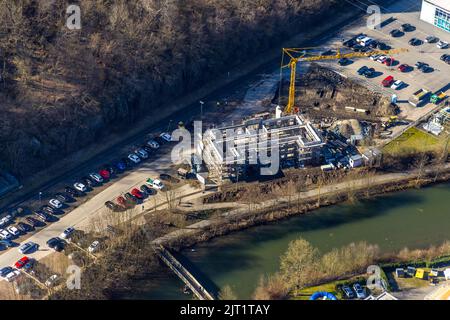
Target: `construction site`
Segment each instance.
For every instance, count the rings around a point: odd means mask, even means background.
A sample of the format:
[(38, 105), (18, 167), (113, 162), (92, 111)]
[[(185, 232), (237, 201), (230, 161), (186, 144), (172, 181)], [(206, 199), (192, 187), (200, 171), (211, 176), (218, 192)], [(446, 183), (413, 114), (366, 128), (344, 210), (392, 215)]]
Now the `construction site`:
[[(279, 83), (273, 90), (273, 99), (256, 113), (252, 114), (240, 121), (218, 126), (206, 131), (201, 144), (196, 148), (197, 156), (204, 160), (205, 166), (201, 171), (203, 176), (218, 184), (228, 181), (232, 182), (279, 176), (284, 168), (306, 168), (319, 167), (324, 171), (355, 168), (376, 163), (381, 159), (383, 146), (402, 135), (404, 131), (421, 123), (431, 123), (436, 127), (448, 120), (448, 109), (433, 113), (426, 118), (412, 119), (405, 115), (405, 107), (398, 103), (389, 93), (374, 89), (330, 67), (325, 63), (337, 61), (340, 66), (354, 58), (356, 62), (379, 54), (394, 55), (406, 53), (409, 49), (369, 50), (362, 52), (353, 52), (345, 48), (333, 49), (320, 53), (325, 48), (283, 48)], [(268, 167), (275, 140), (277, 144), (278, 162), (277, 169), (269, 174), (261, 174), (261, 168)], [(442, 104), (446, 98), (445, 94), (439, 99)]]

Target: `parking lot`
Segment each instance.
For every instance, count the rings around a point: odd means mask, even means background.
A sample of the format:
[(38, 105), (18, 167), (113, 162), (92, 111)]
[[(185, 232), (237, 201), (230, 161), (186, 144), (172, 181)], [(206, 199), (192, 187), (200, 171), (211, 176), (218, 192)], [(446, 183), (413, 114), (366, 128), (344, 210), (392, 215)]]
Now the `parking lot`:
[[(430, 104), (417, 108), (409, 105), (408, 98), (416, 91), (423, 88), (433, 92), (445, 87), (450, 83), (450, 66), (440, 59), (441, 55), (450, 53), (450, 49), (438, 49), (435, 43), (424, 43), (426, 37), (432, 35), (446, 42), (450, 42), (450, 34), (421, 20), (420, 17), (421, 0), (401, 0), (388, 7), (382, 8), (382, 23), (392, 17), (396, 19), (377, 30), (372, 30), (366, 27), (365, 19), (357, 21), (337, 36), (324, 43), (323, 47), (337, 48), (342, 46), (342, 39), (347, 40), (358, 34), (363, 33), (372, 38), (390, 45), (393, 49), (398, 48), (407, 48), (408, 52), (398, 54), (391, 56), (400, 63), (390, 67), (367, 58), (353, 58), (351, 64), (344, 66), (339, 66), (336, 61), (326, 61), (322, 63), (347, 77), (353, 79), (376, 92), (380, 92), (389, 96), (395, 93), (398, 98), (398, 104), (401, 109), (400, 117), (413, 122), (437, 107)], [(406, 84), (400, 89), (382, 88), (381, 81), (389, 75), (393, 76), (395, 80), (401, 80)], [(366, 78), (357, 74), (357, 70), (363, 66), (373, 68), (380, 73), (372, 78)], [(407, 23), (415, 27), (414, 31), (406, 32), (400, 37), (391, 37), (390, 32), (395, 29), (402, 30), (401, 25)], [(428, 73), (423, 73), (413, 66), (419, 61), (427, 63), (435, 70)], [(402, 72), (396, 69), (401, 64), (407, 64), (414, 68), (408, 72)], [(421, 39), (423, 43), (417, 46), (412, 46), (407, 42), (413, 38)]]

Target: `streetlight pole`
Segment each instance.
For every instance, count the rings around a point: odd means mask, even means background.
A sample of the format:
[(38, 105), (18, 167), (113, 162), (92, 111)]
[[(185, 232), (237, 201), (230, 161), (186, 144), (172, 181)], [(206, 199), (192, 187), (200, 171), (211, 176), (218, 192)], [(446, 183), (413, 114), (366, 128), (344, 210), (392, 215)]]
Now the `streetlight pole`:
[(204, 101), (199, 100), (201, 101), (199, 101), (200, 104), (201, 118), (200, 120), (202, 121), (203, 119), (203, 109)]

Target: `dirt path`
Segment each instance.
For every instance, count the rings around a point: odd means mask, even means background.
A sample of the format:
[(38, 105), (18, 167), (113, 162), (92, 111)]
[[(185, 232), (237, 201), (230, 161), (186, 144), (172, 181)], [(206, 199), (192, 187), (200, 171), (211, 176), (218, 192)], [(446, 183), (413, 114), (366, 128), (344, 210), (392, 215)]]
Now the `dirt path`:
[[(300, 199), (303, 201), (314, 199), (323, 196), (339, 194), (350, 191), (357, 191), (375, 187), (390, 183), (400, 182), (409, 179), (413, 179), (418, 176), (416, 170), (403, 173), (390, 173), (371, 177), (369, 181), (367, 178), (363, 178), (355, 180), (342, 182), (303, 192), (295, 193), (289, 196), (280, 197), (276, 199), (269, 200), (256, 204), (249, 204), (244, 207), (232, 210), (221, 214), (219, 218), (208, 220), (204, 220), (191, 225), (184, 229), (180, 229), (163, 236), (153, 241), (154, 244), (163, 244), (173, 240), (179, 237), (184, 237), (195, 234), (212, 225), (220, 219), (224, 218), (230, 221), (234, 220), (238, 217), (251, 211), (257, 211), (266, 208), (273, 208), (291, 203)], [(450, 168), (450, 163), (448, 163), (440, 170), (447, 172)]]

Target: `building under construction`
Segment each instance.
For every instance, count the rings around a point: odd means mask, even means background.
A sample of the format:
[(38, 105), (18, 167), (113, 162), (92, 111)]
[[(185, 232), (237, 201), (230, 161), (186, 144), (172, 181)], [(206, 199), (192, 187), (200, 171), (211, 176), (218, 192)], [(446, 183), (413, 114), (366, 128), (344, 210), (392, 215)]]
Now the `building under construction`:
[[(277, 165), (274, 174), (278, 172), (280, 167), (301, 166), (319, 162), (322, 144), (324, 145), (323, 139), (319, 132), (308, 122), (298, 115), (289, 115), (281, 117), (278, 113), (276, 118), (258, 117), (244, 120), (241, 124), (212, 129), (204, 133), (200, 151), (209, 173), (209, 178), (220, 182), (225, 179), (240, 179), (254, 173), (259, 174), (254, 170), (266, 167), (274, 168), (273, 163)], [(274, 156), (275, 149), (277, 157), (276, 162)], [(270, 175), (265, 172), (261, 175)]]

